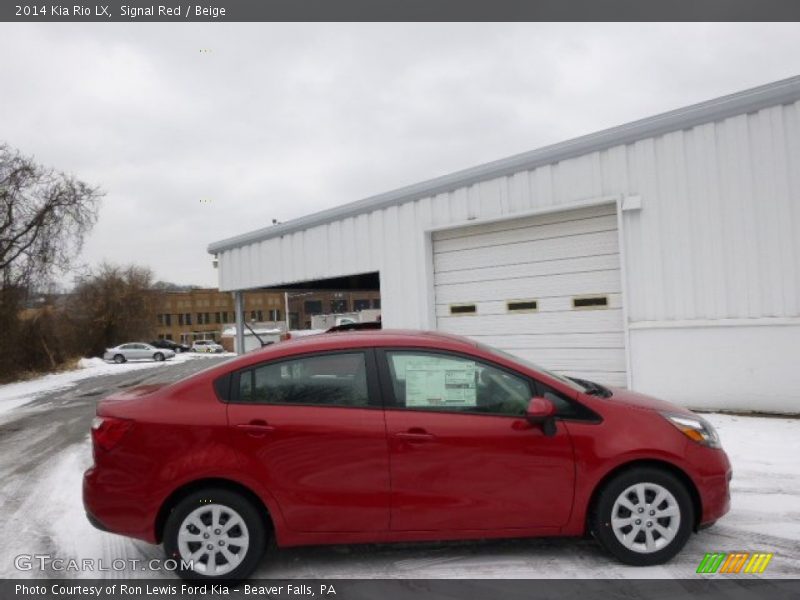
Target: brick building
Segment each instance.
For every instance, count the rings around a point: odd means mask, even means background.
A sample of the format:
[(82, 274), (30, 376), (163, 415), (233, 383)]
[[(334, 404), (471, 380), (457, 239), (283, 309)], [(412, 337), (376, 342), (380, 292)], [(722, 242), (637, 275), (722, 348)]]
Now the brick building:
[[(172, 291), (156, 292), (155, 310), (157, 322), (156, 326), (158, 338), (191, 344), (194, 340), (205, 339), (219, 340), (224, 327), (235, 322), (233, 295), (210, 288), (200, 288), (183, 291)], [(249, 322), (270, 323), (285, 323), (284, 295), (282, 292), (268, 291), (255, 291), (245, 294), (244, 302), (245, 318)]]
[[(220, 340), (223, 329), (235, 324), (235, 311), (233, 295), (213, 288), (197, 288), (189, 290), (155, 292), (156, 331), (158, 339), (168, 339), (188, 344), (201, 339)], [(380, 308), (380, 291), (288, 291), (290, 329), (308, 329), (311, 325), (311, 316), (321, 314), (335, 314)], [(286, 297), (283, 291), (268, 290), (244, 292), (244, 315), (247, 322), (262, 327), (286, 328)]]
[(363, 290), (361, 291), (319, 291), (299, 292), (295, 291), (289, 292), (289, 320), (291, 329), (307, 329), (311, 327), (311, 317), (320, 314), (338, 314), (359, 311), (369, 309), (381, 309), (380, 290)]

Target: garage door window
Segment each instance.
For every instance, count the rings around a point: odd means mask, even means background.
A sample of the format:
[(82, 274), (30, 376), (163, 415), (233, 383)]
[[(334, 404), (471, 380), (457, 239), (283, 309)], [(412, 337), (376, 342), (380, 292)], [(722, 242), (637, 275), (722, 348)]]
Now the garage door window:
[(587, 309), (608, 308), (608, 296), (596, 295), (598, 296), (573, 297), (573, 308), (578, 309)]
[(538, 302), (535, 300), (513, 300), (507, 302), (507, 310), (512, 313), (523, 312), (532, 312), (538, 310)]
[(450, 306), (450, 315), (473, 315), (477, 313), (477, 309), (475, 304), (454, 304)]
[(368, 405), (367, 378), (364, 353), (342, 353), (308, 357), (295, 360), (267, 364), (239, 373), (238, 401), (245, 403), (307, 405), (364, 407)]
[(464, 357), (426, 352), (391, 351), (387, 353), (388, 363), (396, 407), (417, 410), (494, 414), (519, 416), (524, 415), (532, 394), (527, 380), (490, 365)]

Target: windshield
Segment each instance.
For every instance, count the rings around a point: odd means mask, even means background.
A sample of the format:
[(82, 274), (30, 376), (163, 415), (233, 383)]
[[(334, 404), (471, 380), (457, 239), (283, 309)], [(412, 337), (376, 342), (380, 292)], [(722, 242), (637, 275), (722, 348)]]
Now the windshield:
[(520, 357), (494, 347), (483, 344), (477, 344), (481, 349), (500, 356), (546, 375), (553, 378), (575, 390), (583, 393), (586, 389), (578, 383), (567, 377), (548, 370), (538, 365)]

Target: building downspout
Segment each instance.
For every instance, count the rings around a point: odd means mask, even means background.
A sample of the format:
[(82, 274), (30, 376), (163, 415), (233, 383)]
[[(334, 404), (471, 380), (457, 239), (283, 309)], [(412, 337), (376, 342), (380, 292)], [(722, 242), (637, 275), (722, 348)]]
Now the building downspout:
[(617, 199), (616, 206), (620, 263), (622, 311), (624, 341), (625, 347), (626, 377), (627, 389), (632, 390), (634, 383), (632, 367), (630, 336), (629, 303), (630, 297), (628, 279), (628, 269), (625, 238), (624, 220), (623, 213), (632, 210), (641, 210), (641, 196), (635, 196), (629, 198), (621, 194)]
[(288, 291), (284, 293), (285, 311), (285, 315), (286, 333), (288, 334), (290, 330), (290, 326), (289, 303), (289, 295)]
[(244, 354), (244, 301), (243, 292), (239, 291), (234, 291), (235, 322), (235, 352), (238, 354)]

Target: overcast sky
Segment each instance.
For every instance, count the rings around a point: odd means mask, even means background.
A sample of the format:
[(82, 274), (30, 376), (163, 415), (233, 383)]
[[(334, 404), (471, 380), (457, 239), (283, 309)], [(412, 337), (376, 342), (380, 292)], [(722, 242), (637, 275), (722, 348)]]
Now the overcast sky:
[(481, 163), (800, 73), (800, 24), (188, 24), (1, 24), (0, 30), (0, 139), (43, 163), (74, 174), (106, 191), (97, 225), (89, 237), (81, 260), (91, 266), (104, 260), (150, 266), (158, 279), (203, 285), (218, 283), (206, 247), (210, 242), (313, 212)]

